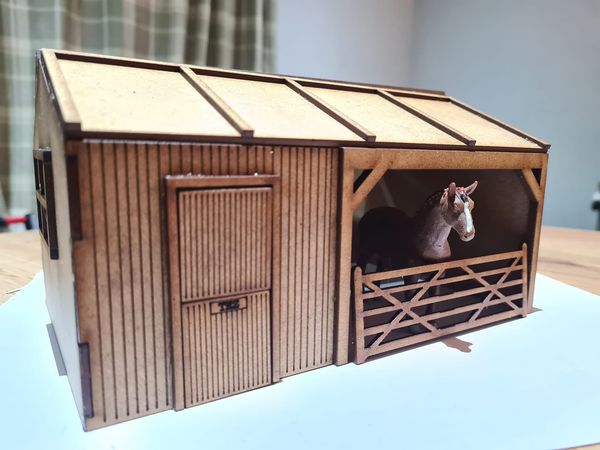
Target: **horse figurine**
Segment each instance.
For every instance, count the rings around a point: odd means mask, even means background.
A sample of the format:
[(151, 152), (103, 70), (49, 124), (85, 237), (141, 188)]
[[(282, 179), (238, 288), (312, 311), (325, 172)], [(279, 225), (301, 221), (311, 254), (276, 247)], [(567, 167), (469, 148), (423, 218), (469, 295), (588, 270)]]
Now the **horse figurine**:
[(365, 274), (368, 262), (375, 263), (377, 272), (399, 269), (421, 264), (448, 260), (452, 253), (447, 239), (453, 228), (462, 241), (471, 241), (476, 234), (472, 214), (475, 202), (469, 197), (477, 187), (477, 180), (468, 187), (459, 187), (453, 182), (446, 188), (431, 195), (413, 218), (408, 217), (404, 212), (397, 208), (381, 207), (368, 211), (359, 222), (359, 249), (358, 264)]

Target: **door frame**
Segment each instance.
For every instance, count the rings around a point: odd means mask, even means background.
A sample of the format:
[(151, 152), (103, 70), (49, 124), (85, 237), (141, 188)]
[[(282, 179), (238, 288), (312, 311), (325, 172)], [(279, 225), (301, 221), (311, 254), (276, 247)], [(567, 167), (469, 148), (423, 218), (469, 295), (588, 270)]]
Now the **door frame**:
[(172, 274), (179, 274), (178, 207), (178, 192), (184, 190), (231, 188), (271, 187), (273, 200), (272, 211), (272, 264), (271, 313), (272, 383), (280, 381), (279, 358), (279, 337), (280, 253), (281, 242), (280, 233), (280, 178), (276, 175), (260, 175), (237, 176), (171, 175), (165, 176), (165, 199), (167, 228), (169, 296), (170, 297), (173, 389), (173, 405), (175, 410), (185, 409), (184, 390), (183, 347), (182, 335), (180, 282), (179, 277)]

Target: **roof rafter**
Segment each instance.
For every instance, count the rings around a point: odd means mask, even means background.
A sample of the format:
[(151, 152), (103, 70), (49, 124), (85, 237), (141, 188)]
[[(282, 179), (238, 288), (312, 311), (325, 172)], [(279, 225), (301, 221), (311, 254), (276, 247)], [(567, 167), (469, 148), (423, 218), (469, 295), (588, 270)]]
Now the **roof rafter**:
[(546, 151), (550, 148), (550, 144), (542, 140), (520, 130), (501, 121), (470, 106), (465, 104), (454, 98), (448, 96), (448, 101), (496, 125), (522, 138), (532, 142), (538, 145)]
[(300, 95), (323, 111), (358, 135), (367, 142), (374, 142), (376, 139), (376, 135), (371, 131), (351, 119), (324, 101), (308, 91), (298, 82), (290, 78), (286, 78), (285, 81), (289, 87)]
[(254, 129), (242, 118), (219, 96), (203, 81), (187, 66), (181, 65), (180, 67), (180, 71), (183, 76), (225, 119), (239, 132), (242, 137), (252, 137), (254, 134)]
[(420, 110), (403, 102), (398, 97), (378, 88), (377, 92), (380, 96), (409, 112), (417, 117), (442, 131), (469, 146), (473, 146), (477, 143), (475, 139), (451, 127)]

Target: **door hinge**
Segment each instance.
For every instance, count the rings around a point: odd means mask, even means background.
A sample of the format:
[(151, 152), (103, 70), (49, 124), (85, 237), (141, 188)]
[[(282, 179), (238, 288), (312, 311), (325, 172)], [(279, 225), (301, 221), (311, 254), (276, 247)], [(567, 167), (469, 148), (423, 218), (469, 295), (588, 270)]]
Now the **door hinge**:
[(80, 370), (83, 407), (83, 414), (85, 418), (90, 418), (94, 416), (93, 409), (92, 387), (91, 372), (89, 349), (89, 343), (78, 343), (79, 351)]

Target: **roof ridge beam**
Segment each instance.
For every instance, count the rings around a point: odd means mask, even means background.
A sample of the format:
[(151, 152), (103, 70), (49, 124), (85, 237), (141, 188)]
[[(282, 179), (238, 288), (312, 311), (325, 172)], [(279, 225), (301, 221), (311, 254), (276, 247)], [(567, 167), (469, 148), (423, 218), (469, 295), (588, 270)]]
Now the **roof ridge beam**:
[(550, 144), (542, 140), (524, 132), (499, 120), (472, 107), (452, 97), (448, 97), (448, 100), (452, 103), (492, 123), (524, 139), (532, 142), (538, 145), (546, 151), (550, 148)]
[[(443, 91), (439, 90), (377, 84), (372, 84), (360, 82), (317, 78), (261, 72), (239, 69), (230, 69), (204, 66), (192, 64), (184, 64), (194, 71), (201, 71), (208, 75), (244, 79), (251, 79), (260, 81), (277, 82), (289, 77), (298, 81), (307, 82), (323, 83), (332, 88), (349, 87), (351, 91), (355, 88), (373, 89), (377, 88), (400, 92), (408, 95), (413, 94), (417, 95), (421, 94), (427, 97), (448, 99)], [(177, 71), (181, 64), (145, 59), (73, 51), (61, 49), (42, 49), (45, 51), (49, 50), (56, 54), (58, 59), (66, 59), (104, 64), (110, 64), (122, 66), (152, 69), (156, 70)]]
[(426, 113), (416, 108), (401, 101), (398, 97), (393, 95), (388, 92), (381, 89), (377, 89), (377, 94), (399, 107), (405, 110), (447, 134), (462, 142), (468, 146), (473, 146), (477, 143), (475, 139), (461, 132), (438, 120)]
[(304, 88), (302, 85), (292, 78), (284, 78), (285, 82), (289, 87), (308, 101), (317, 107), (362, 138), (363, 139), (368, 142), (374, 142), (376, 139), (376, 135), (371, 131), (351, 119), (344, 114)]
[(239, 132), (242, 137), (247, 138), (253, 137), (254, 133), (254, 129), (236, 112), (217, 94), (203, 81), (199, 78), (196, 75), (189, 66), (180, 65), (179, 68), (182, 75), (223, 117), (226, 120)]

